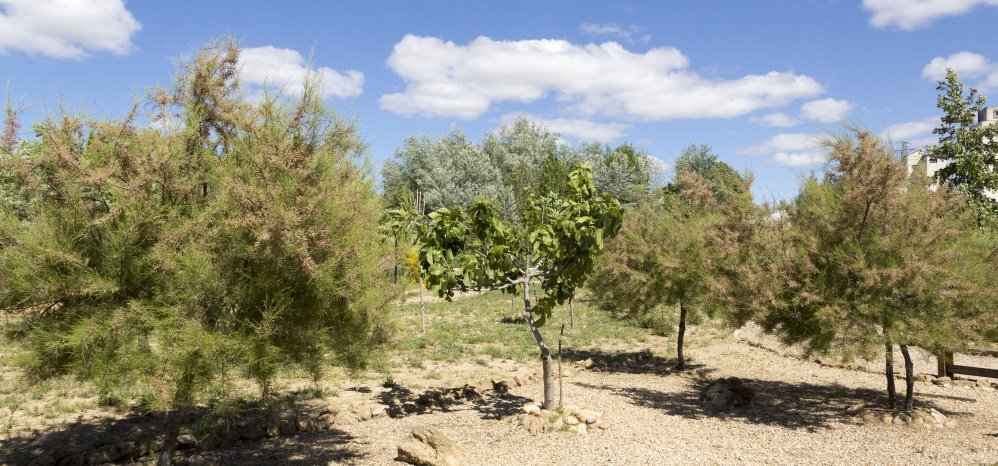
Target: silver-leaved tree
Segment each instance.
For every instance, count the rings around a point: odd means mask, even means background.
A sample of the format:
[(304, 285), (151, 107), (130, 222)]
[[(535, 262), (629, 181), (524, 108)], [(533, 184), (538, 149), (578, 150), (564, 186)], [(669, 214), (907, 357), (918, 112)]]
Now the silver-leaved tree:
[[(606, 239), (616, 235), (622, 225), (622, 211), (618, 200), (609, 194), (597, 194), (589, 165), (581, 165), (569, 174), (568, 189), (564, 195), (528, 196), (518, 222), (504, 222), (489, 201), (476, 201), (466, 211), (459, 208), (441, 208), (430, 214), (430, 223), (424, 227), (420, 236), (420, 264), (428, 286), (442, 297), (450, 300), (455, 291), (494, 290), (516, 293), (519, 286), (523, 299), (523, 313), (540, 351), (544, 380), (544, 409), (554, 409), (555, 405), (551, 350), (546, 344), (540, 329), (551, 316), (555, 306), (564, 303), (591, 274), (597, 257), (603, 249)], [(543, 293), (536, 303), (531, 302), (530, 286), (539, 283)]]

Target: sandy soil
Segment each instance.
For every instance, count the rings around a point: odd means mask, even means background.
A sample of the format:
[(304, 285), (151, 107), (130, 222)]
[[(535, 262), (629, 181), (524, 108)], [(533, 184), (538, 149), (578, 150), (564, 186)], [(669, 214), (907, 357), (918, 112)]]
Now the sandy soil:
[[(398, 442), (417, 426), (435, 426), (463, 448), (468, 465), (596, 464), (973, 464), (998, 462), (998, 390), (939, 386), (916, 382), (916, 407), (935, 408), (959, 423), (955, 428), (927, 430), (878, 422), (859, 424), (844, 413), (847, 407), (860, 402), (877, 409), (885, 404), (883, 373), (876, 373), (877, 361), (870, 361), (870, 371), (834, 368), (784, 354), (793, 352), (750, 345), (742, 335), (706, 341), (687, 350), (694, 369), (680, 374), (668, 369), (673, 362), (657, 355), (671, 354), (672, 340), (654, 338), (645, 344), (654, 356), (640, 363), (599, 366), (565, 379), (565, 403), (600, 411), (612, 426), (607, 430), (593, 430), (584, 435), (561, 432), (534, 435), (501, 420), (529, 401), (539, 399), (542, 389), (538, 381), (513, 389), (506, 396), (491, 395), (478, 402), (396, 418), (378, 418), (339, 430), (318, 432), (287, 439), (273, 439), (202, 454), (207, 461), (225, 464), (392, 464)], [(699, 390), (708, 380), (732, 376), (743, 378), (757, 393), (753, 405), (718, 415), (705, 414), (698, 404)], [(387, 390), (372, 382), (353, 388), (352, 396), (379, 400)], [(935, 360), (920, 353), (916, 360), (916, 372), (934, 372)], [(459, 377), (444, 377), (449, 382)]]

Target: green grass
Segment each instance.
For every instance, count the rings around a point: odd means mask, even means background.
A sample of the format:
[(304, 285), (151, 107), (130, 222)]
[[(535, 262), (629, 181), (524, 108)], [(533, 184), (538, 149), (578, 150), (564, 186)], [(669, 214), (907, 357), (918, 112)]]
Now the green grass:
[[(465, 361), (481, 364), (488, 359), (505, 359), (521, 362), (531, 361), (538, 357), (539, 351), (526, 323), (522, 318), (522, 297), (515, 298), (515, 312), (508, 295), (494, 292), (456, 299), (452, 302), (439, 302), (426, 304), (426, 334), (421, 336), (419, 332), (419, 304), (411, 303), (397, 307), (391, 311), (400, 340), (396, 347), (397, 359), (414, 368), (424, 367), (419, 361), (452, 362)], [(562, 348), (579, 350), (596, 348), (608, 344), (642, 342), (649, 332), (632, 322), (618, 320), (589, 304), (583, 296), (574, 303), (575, 330), (568, 329), (568, 311), (566, 306), (560, 306), (554, 310), (554, 317), (541, 331), (548, 346), (556, 351), (561, 324), (566, 324)]]

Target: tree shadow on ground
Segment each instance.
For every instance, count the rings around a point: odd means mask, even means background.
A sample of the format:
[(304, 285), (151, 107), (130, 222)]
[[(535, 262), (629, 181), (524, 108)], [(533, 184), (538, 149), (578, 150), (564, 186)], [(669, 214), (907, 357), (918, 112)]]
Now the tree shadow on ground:
[(366, 456), (351, 445), (358, 440), (346, 432), (338, 429), (301, 433), (295, 436), (266, 439), (259, 442), (243, 442), (226, 449), (213, 450), (199, 453), (206, 464), (233, 464), (259, 466), (279, 464), (284, 465), (341, 464), (352, 464)]
[[(698, 420), (712, 418), (732, 420), (749, 423), (810, 430), (828, 426), (834, 421), (847, 421), (852, 417), (846, 414), (846, 409), (859, 403), (864, 404), (868, 410), (877, 412), (876, 422), (880, 422), (881, 415), (886, 412), (886, 392), (863, 388), (851, 388), (836, 384), (830, 385), (820, 385), (808, 383), (793, 383), (753, 379), (742, 379), (745, 385), (753, 389), (755, 394), (751, 405), (714, 412), (703, 408), (700, 394), (709, 382), (699, 381), (680, 391), (666, 392), (645, 388), (582, 384), (578, 385), (593, 389), (606, 390), (624, 397), (637, 406), (660, 410), (669, 415)], [(944, 411), (928, 400), (918, 400), (915, 407), (921, 409), (934, 408), (948, 415), (956, 413)]]
[[(166, 419), (164, 413), (143, 413), (136, 410), (121, 417), (80, 420), (38, 434), (30, 438), (17, 438), (7, 439), (0, 443), (0, 464), (79, 464), (144, 461), (155, 458), (155, 454), (161, 447)], [(224, 449), (255, 448), (259, 441), (288, 441), (293, 443), (296, 436), (318, 435), (325, 440), (306, 453), (309, 458), (325, 457), (346, 459), (359, 457), (358, 453), (346, 445), (353, 439), (344, 432), (333, 430), (314, 432), (296, 432), (292, 408), (283, 403), (270, 406), (254, 403), (248, 403), (234, 413), (222, 416), (203, 408), (189, 410), (183, 417), (181, 431), (194, 433), (199, 442), (185, 446), (178, 445), (176, 456), (178, 460), (194, 455), (212, 455), (216, 448)], [(294, 464), (293, 457), (276, 462)], [(275, 461), (265, 461), (257, 464), (273, 464)], [(315, 409), (302, 407), (307, 412)], [(273, 430), (268, 432), (268, 426), (273, 426)]]
[(379, 395), (380, 402), (388, 406), (387, 412), (389, 417), (396, 418), (440, 412), (450, 412), (471, 409), (480, 412), (482, 419), (499, 419), (517, 413), (522, 406), (532, 400), (528, 398), (510, 394), (506, 390), (496, 389), (485, 391), (469, 385), (447, 388), (432, 388), (419, 393), (400, 385), (395, 385)]
[(589, 360), (593, 362), (587, 369), (591, 371), (610, 373), (651, 374), (667, 375), (687, 372), (705, 376), (715, 370), (702, 364), (697, 364), (687, 360), (685, 369), (682, 371), (676, 370), (677, 358), (665, 358), (655, 355), (649, 350), (612, 352), (588, 349), (584, 350), (568, 350), (563, 351), (563, 360), (579, 363)]

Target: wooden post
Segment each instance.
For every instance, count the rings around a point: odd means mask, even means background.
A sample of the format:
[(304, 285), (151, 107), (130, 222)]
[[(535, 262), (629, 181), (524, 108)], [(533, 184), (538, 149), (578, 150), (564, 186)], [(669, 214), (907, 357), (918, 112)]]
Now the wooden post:
[(564, 334), (565, 325), (562, 324), (558, 342), (558, 365), (559, 387), (559, 408), (564, 407), (563, 400), (562, 363), (562, 338)]
[(937, 377), (948, 377), (952, 378), (954, 376), (952, 369), (954, 358), (952, 352), (945, 351), (937, 354)]

